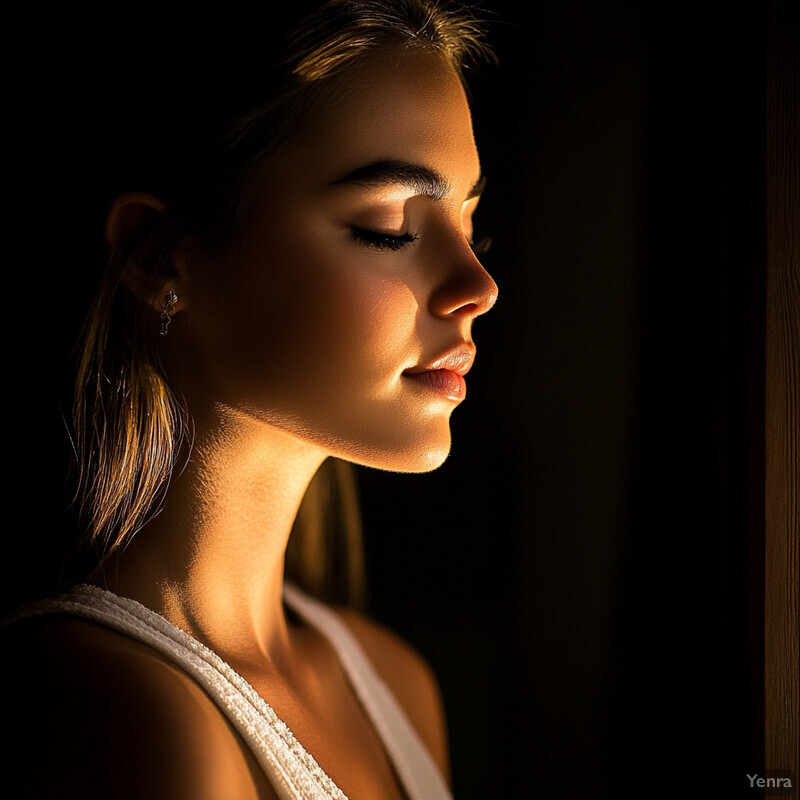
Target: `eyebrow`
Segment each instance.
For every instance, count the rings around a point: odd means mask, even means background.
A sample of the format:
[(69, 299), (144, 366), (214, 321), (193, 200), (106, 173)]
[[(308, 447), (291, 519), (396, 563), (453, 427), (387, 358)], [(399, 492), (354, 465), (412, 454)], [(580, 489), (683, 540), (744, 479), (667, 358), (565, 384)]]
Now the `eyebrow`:
[[(334, 181), (331, 185), (353, 184), (369, 187), (379, 187), (393, 185), (402, 185), (412, 190), (418, 195), (423, 195), (439, 201), (450, 192), (451, 186), (441, 174), (429, 167), (398, 160), (379, 160), (357, 168)], [(486, 182), (485, 177), (481, 176), (469, 191), (466, 200), (479, 196), (483, 190)]]

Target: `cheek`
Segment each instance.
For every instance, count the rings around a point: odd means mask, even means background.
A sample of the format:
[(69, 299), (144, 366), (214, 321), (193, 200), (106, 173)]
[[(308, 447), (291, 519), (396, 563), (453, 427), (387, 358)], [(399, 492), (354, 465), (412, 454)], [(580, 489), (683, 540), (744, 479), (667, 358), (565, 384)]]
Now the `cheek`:
[(414, 334), (418, 310), (417, 299), (401, 276), (391, 274), (374, 254), (361, 255), (349, 247), (316, 246), (312, 240), (290, 254), (276, 250), (247, 255), (205, 289), (209, 301), (203, 346), (213, 354), (213, 371), (237, 392), (266, 400), (270, 395), (276, 400), (290, 392), (297, 399), (298, 386), (308, 394), (326, 394), (325, 402), (334, 403), (347, 396), (378, 394), (407, 366), (414, 363)]
[(280, 314), (285, 332), (285, 352), (291, 354), (300, 370), (302, 362), (313, 364), (317, 380), (329, 390), (329, 401), (334, 401), (333, 391), (355, 403), (360, 395), (367, 398), (381, 394), (408, 364), (409, 350), (413, 348), (418, 308), (415, 297), (403, 281), (377, 271), (374, 264), (360, 265), (357, 260), (334, 259), (329, 255), (313, 259), (312, 279), (286, 293), (293, 299)]

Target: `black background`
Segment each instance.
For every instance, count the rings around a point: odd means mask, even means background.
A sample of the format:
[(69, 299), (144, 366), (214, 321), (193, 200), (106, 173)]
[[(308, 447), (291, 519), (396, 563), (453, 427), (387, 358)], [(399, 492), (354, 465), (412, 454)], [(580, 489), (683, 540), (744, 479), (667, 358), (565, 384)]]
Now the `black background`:
[[(746, 378), (758, 356), (747, 348), (762, 285), (750, 266), (763, 238), (764, 12), (756, 2), (733, 6), (548, 0), (532, 4), (486, 3), (499, 17), (490, 30), (501, 66), (480, 71), (473, 80), (476, 132), (488, 184), (477, 220), (477, 233), (495, 240), (485, 263), (501, 286), (497, 307), (475, 325), (479, 357), (469, 379), (469, 399), (453, 414), (453, 455), (439, 471), (418, 477), (359, 471), (367, 539), (370, 612), (416, 645), (439, 675), (448, 715), (456, 798), (576, 798), (690, 796), (733, 797), (746, 772), (758, 771), (760, 636), (748, 524), (762, 500), (746, 490), (753, 459), (752, 413), (761, 400)], [(79, 87), (61, 79), (59, 59), (70, 55), (68, 30), (52, 52), (28, 21), (10, 76), (12, 96), (9, 198), (16, 211), (7, 230), (7, 544), (1, 572), (5, 603), (16, 601), (53, 577), (43, 566), (63, 537), (58, 496), (68, 449), (57, 403), (69, 381), (67, 358), (102, 256), (102, 219), (82, 185), (82, 151), (95, 134), (83, 124)], [(92, 218), (95, 230), (75, 234), (75, 219)]]
[(501, 67), (474, 79), (476, 130), (488, 183), (477, 220), (495, 243), (485, 262), (501, 287), (496, 309), (475, 324), (479, 356), (470, 378), (468, 401), (454, 413), (451, 460), (434, 475), (404, 477), (363, 473), (373, 611), (420, 646), (441, 677), (450, 723), (456, 796), (577, 798), (687, 796), (734, 797), (759, 760), (761, 683), (757, 550), (750, 523), (764, 502), (748, 490), (748, 471), (757, 469), (759, 389), (746, 379), (756, 367), (761, 286), (757, 263), (764, 219), (765, 11), (755, 5), (642, 4), (615, 1), (491, 5), (505, 21), (492, 29)]

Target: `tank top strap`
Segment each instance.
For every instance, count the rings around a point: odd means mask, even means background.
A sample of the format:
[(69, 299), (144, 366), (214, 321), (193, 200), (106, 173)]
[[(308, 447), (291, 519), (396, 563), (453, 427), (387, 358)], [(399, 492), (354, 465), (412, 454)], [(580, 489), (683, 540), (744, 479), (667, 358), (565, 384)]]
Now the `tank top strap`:
[(68, 592), (30, 605), (16, 612), (3, 623), (8, 624), (24, 618), (51, 613), (69, 614), (100, 623), (152, 647), (189, 674), (206, 692), (232, 724), (253, 752), (280, 800), (348, 800), (344, 794), (296, 739), (288, 727), (247, 681), (211, 650), (155, 612), (135, 601), (90, 585), (79, 585)]
[(284, 586), (284, 597), (286, 604), (307, 623), (327, 639), (335, 651), (355, 694), (377, 733), (407, 795), (410, 800), (452, 800), (452, 795), (437, 765), (393, 694), (378, 674), (357, 639), (336, 613), (327, 606), (305, 594), (290, 583)]

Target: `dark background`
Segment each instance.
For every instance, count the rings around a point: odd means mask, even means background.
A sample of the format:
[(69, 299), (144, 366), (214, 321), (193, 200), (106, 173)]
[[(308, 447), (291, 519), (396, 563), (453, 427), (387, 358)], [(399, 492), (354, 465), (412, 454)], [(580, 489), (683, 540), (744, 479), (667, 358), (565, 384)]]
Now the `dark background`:
[(478, 231), (495, 239), (485, 263), (501, 286), (495, 310), (476, 322), (477, 358), (466, 403), (454, 413), (452, 458), (438, 472), (421, 477), (362, 473), (373, 612), (418, 645), (439, 673), (448, 710), (456, 795), (460, 798), (734, 797), (760, 762), (761, 657), (757, 571), (751, 522), (764, 502), (748, 490), (747, 471), (757, 469), (759, 388), (748, 380), (761, 356), (751, 348), (763, 286), (757, 263), (764, 225), (765, 6), (572, 1), (490, 5), (505, 21), (492, 27), (501, 66), (474, 78), (476, 129), (488, 184), (477, 218)]
[[(751, 423), (763, 400), (750, 379), (760, 359), (750, 346), (764, 284), (755, 265), (763, 241), (763, 204), (765, 11), (760, 3), (730, 5), (545, 0), (534, 4), (486, 3), (498, 16), (490, 34), (501, 64), (473, 78), (476, 133), (489, 182), (477, 219), (477, 234), (495, 239), (486, 263), (501, 287), (496, 309), (476, 323), (478, 359), (470, 376), (468, 401), (454, 413), (452, 458), (435, 474), (408, 476), (360, 471), (369, 564), (370, 612), (413, 642), (438, 672), (447, 708), (456, 798), (734, 797), (747, 772), (759, 771), (761, 697), (759, 582), (750, 553), (759, 546), (749, 521), (759, 514), (764, 500), (748, 489), (748, 472), (757, 468), (758, 434)], [(50, 500), (61, 486), (68, 447), (52, 389), (69, 384), (66, 359), (102, 254), (75, 240), (73, 221), (87, 200), (80, 182), (81, 157), (68, 143), (93, 140), (42, 42), (32, 35), (9, 76), (24, 100), (12, 114), (8, 170), (21, 181), (9, 194), (17, 213), (7, 231), (7, 495), (6, 552), (2, 567), (4, 603), (31, 585), (31, 569), (60, 547), (60, 510)]]

